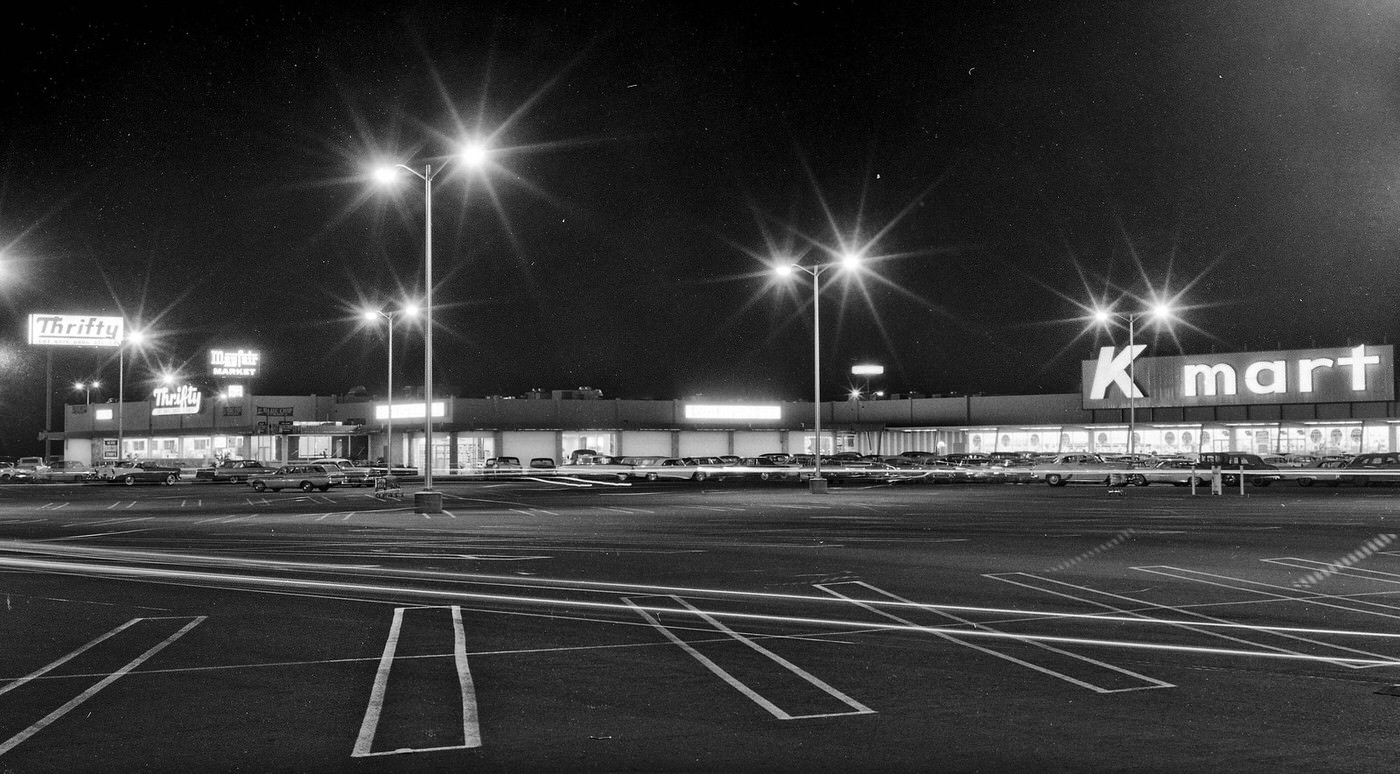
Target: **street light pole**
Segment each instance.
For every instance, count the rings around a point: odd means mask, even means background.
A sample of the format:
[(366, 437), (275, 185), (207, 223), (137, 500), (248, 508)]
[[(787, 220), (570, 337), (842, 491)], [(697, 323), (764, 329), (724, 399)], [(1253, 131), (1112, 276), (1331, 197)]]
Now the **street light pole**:
[[(1136, 356), (1131, 356), (1129, 362), (1129, 379), (1130, 383), (1129, 398), (1129, 431), (1127, 447), (1129, 458), (1134, 460), (1135, 448), (1135, 413), (1136, 395), (1138, 391), (1135, 378), (1135, 368)], [(1133, 313), (1128, 315), (1129, 353), (1135, 352), (1135, 325), (1139, 314)]]
[(394, 326), (396, 318), (407, 316), (417, 316), (417, 306), (409, 305), (397, 311), (388, 311), (375, 309), (366, 311), (365, 316), (366, 320), (374, 321), (380, 316), (388, 322), (387, 369), (387, 393), (388, 391), (386, 418), (386, 468), (391, 469), (393, 462), (393, 408), (394, 404), (393, 371), (394, 346), (393, 342)]
[(1139, 319), (1149, 315), (1156, 320), (1167, 320), (1172, 314), (1172, 308), (1167, 303), (1157, 303), (1150, 310), (1144, 311), (1140, 310), (1124, 313), (1114, 312), (1108, 309), (1099, 309), (1094, 316), (1103, 324), (1114, 318), (1126, 319), (1128, 329), (1128, 377), (1129, 385), (1126, 391), (1129, 402), (1127, 452), (1130, 456), (1136, 454), (1136, 422), (1135, 413), (1138, 390), (1135, 375), (1135, 367), (1137, 352), (1135, 340), (1136, 324)]
[[(393, 169), (403, 169), (420, 178), (424, 184), (424, 354), (424, 489), (414, 497), (417, 512), (430, 513), (441, 513), (441, 496), (433, 491), (433, 327), (432, 202), (432, 185), (434, 178), (450, 163), (450, 157), (435, 170), (431, 164), (425, 164), (422, 173), (404, 164), (394, 164), (387, 174), (381, 174), (381, 179), (389, 177)], [(484, 144), (474, 143), (465, 148), (461, 155), (468, 165), (477, 166), (485, 161), (486, 151)]]
[(813, 277), (813, 337), (814, 371), (813, 379), (814, 389), (814, 468), (813, 475), (809, 482), (809, 491), (813, 493), (825, 493), (827, 484), (826, 480), (822, 477), (821, 383), (820, 328), (820, 275), (829, 269), (840, 267), (853, 268), (859, 264), (860, 258), (854, 254), (845, 254), (840, 263), (823, 263), (810, 266), (794, 263), (777, 266), (778, 273), (789, 274), (794, 270), (801, 271)]

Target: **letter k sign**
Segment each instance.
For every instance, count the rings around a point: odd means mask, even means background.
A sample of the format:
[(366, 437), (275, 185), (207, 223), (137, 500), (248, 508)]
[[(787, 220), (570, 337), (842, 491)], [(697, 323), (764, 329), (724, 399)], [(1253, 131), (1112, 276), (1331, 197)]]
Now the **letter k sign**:
[(1095, 368), (1089, 399), (1104, 400), (1110, 385), (1116, 385), (1125, 397), (1140, 398), (1146, 397), (1131, 380), (1128, 372), (1132, 361), (1146, 349), (1145, 344), (1136, 344), (1115, 356), (1113, 347), (1102, 347)]

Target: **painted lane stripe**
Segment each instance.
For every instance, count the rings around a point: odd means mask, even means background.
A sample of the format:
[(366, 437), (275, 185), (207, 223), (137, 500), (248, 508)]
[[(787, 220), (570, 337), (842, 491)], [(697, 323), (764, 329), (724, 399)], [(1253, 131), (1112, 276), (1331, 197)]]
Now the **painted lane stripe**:
[[(941, 630), (925, 626), (874, 606), (892, 600), (909, 606), (917, 603), (860, 581), (829, 584), (816, 584), (816, 588), (878, 615), (908, 626), (919, 628), (948, 641), (1010, 662), (1101, 694), (1175, 687), (1173, 684), (1067, 650), (1048, 643), (1031, 639), (1011, 639), (978, 645), (945, 629)], [(997, 629), (948, 612), (931, 608), (918, 608), (985, 632), (1002, 632)], [(834, 590), (834, 586), (856, 586), (876, 599), (862, 599)], [(1014, 648), (1024, 649), (1028, 647), (1039, 649), (1022, 658), (1006, 652)], [(1044, 662), (1060, 661), (1060, 668), (1055, 670)], [(1072, 669), (1081, 676), (1070, 675), (1068, 669)], [(1102, 685), (1098, 683), (1113, 681), (1115, 685)]]
[[(1332, 633), (1342, 636), (1350, 633), (1315, 630), (1287, 630), (1276, 627), (1249, 626), (1180, 606), (1171, 606), (1024, 573), (991, 574), (985, 577), (1069, 599), (1127, 616), (1247, 646), (1256, 650), (1255, 655), (1276, 654), (1331, 663), (1354, 669), (1396, 665), (1395, 657), (1329, 643), (1315, 637)], [(1196, 619), (1199, 623), (1159, 619), (1140, 611), (1144, 608)], [(1331, 651), (1354, 654), (1358, 657), (1315, 655), (1299, 649), (1304, 645), (1322, 648), (1324, 653)], [(1106, 598), (1138, 608), (1134, 610), (1098, 601), (1095, 598)], [(1288, 641), (1289, 647), (1268, 643), (1265, 638), (1277, 638)], [(1304, 631), (1313, 636), (1302, 636)]]
[(667, 614), (687, 613), (706, 623), (715, 630), (746, 646), (832, 698), (849, 707), (852, 711), (827, 712), (795, 715), (788, 712), (760, 694), (699, 650), (691, 643), (685, 641), (649, 611), (658, 609), (653, 605), (644, 608), (631, 598), (623, 598), (624, 602), (668, 639), (733, 688), (780, 720), (793, 720), (871, 714), (875, 711), (843, 693), (789, 661), (722, 623), (712, 616), (696, 608), (678, 596), (660, 597), (681, 605), (686, 611), (667, 609)]
[[(4, 755), (88, 700), (102, 690), (135, 669), (205, 620), (206, 616), (199, 616), (189, 621), (186, 625), (129, 662), (115, 672), (110, 674), (10, 739), (0, 744), (0, 755)], [(87, 644), (78, 650), (10, 686), (5, 690), (28, 681), (68, 661), (87, 650), (138, 622), (158, 619), (135, 619)]]

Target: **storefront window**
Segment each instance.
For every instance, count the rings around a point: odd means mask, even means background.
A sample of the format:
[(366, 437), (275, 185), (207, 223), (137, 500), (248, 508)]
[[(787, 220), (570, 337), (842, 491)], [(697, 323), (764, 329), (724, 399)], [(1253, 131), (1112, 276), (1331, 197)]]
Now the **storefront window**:
[(593, 431), (584, 431), (582, 432), (565, 432), (561, 434), (563, 451), (566, 456), (577, 450), (589, 449), (603, 455), (616, 455), (616, 434), (611, 432)]
[[(433, 449), (432, 470), (434, 474), (447, 474), (451, 472), (451, 436), (447, 433), (433, 433)], [(413, 461), (421, 470), (425, 457), (425, 450), (422, 436), (418, 435), (412, 442)]]
[(494, 445), (494, 438), (490, 436), (481, 436), (459, 435), (456, 441), (456, 471), (478, 470), (483, 467), (487, 458), (496, 456)]

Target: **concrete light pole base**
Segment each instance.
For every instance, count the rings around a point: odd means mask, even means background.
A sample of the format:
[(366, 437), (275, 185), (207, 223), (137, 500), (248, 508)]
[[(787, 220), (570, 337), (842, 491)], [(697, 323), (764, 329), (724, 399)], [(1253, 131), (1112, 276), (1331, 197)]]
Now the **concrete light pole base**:
[(419, 491), (414, 494), (414, 507), (415, 513), (424, 514), (435, 514), (442, 513), (443, 500), (443, 496), (441, 492), (433, 491)]
[(812, 494), (824, 494), (828, 492), (828, 480), (824, 478), (812, 478), (808, 480), (809, 486), (809, 492)]

